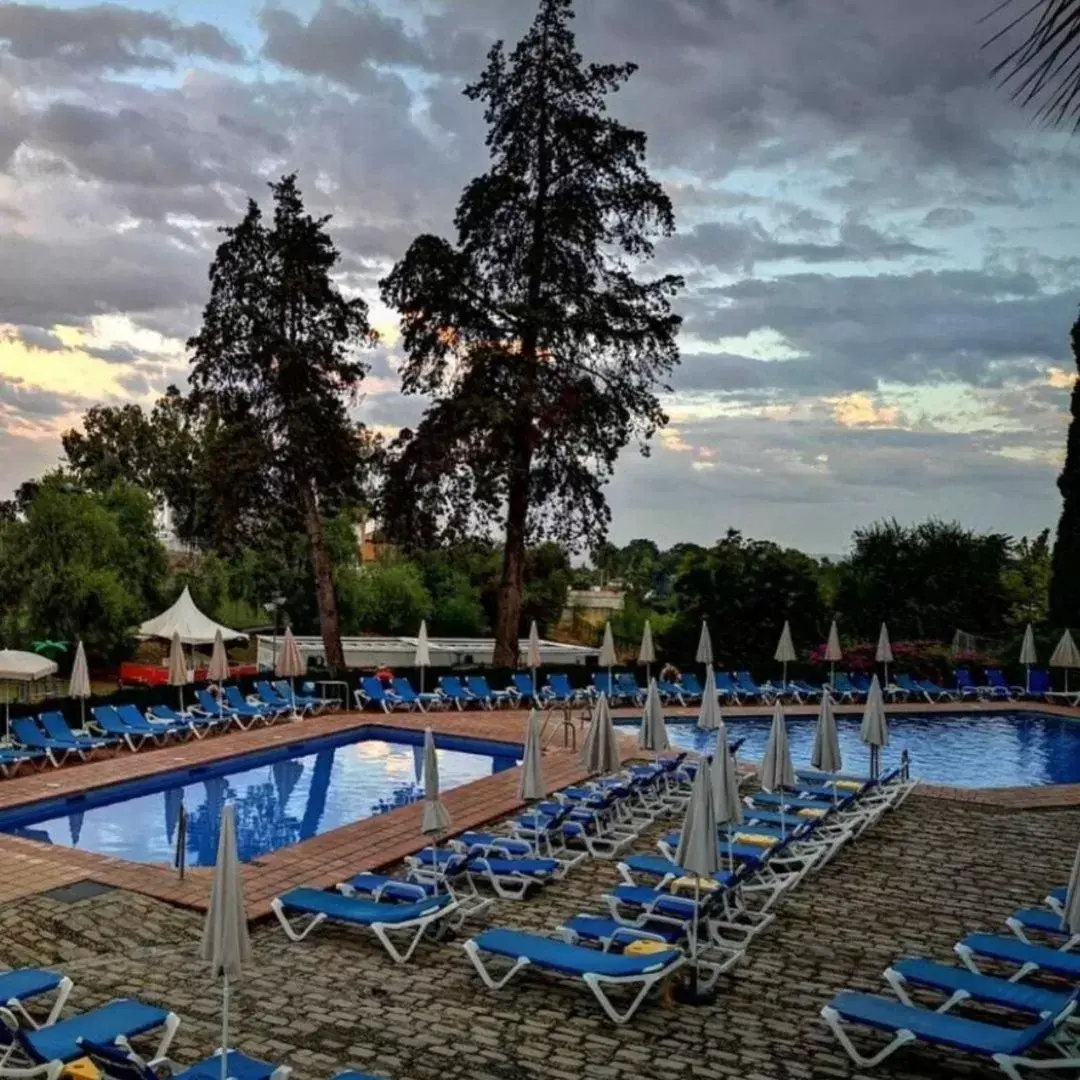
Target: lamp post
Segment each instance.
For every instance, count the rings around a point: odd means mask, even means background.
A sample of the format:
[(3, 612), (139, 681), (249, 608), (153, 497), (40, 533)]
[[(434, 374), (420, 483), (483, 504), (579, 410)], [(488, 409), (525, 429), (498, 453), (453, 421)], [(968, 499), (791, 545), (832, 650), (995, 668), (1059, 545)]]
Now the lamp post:
[(273, 615), (273, 628), (272, 647), (273, 657), (271, 667), (276, 667), (277, 656), (276, 653), (276, 642), (278, 634), (279, 617), (280, 611), (286, 599), (283, 596), (278, 595), (273, 597), (270, 601), (264, 604), (264, 610)]

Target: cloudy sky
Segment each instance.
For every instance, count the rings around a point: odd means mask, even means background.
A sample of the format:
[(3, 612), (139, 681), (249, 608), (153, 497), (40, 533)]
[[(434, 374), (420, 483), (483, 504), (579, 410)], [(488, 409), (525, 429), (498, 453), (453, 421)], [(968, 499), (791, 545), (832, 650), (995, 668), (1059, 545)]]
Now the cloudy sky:
[[(1075, 211), (1080, 142), (1036, 130), (988, 76), (994, 54), (981, 50), (991, 0), (587, 0), (577, 21), (580, 45), (591, 58), (638, 61), (641, 71), (612, 104), (616, 115), (648, 132), (651, 164), (675, 200), (679, 233), (659, 249), (659, 264), (685, 274), (683, 362), (667, 404), (671, 423), (647, 460), (627, 452), (611, 487), (613, 538), (710, 541), (730, 526), (817, 552), (842, 552), (853, 527), (880, 517), (955, 516), (970, 526), (1031, 533), (1057, 520), (1055, 488), (1074, 368), (1066, 342), (1079, 299), (1080, 235)], [(376, 303), (373, 285), (418, 231), (447, 232), (460, 187), (485, 166), (480, 110), (460, 95), (495, 38), (516, 39), (535, 11), (532, 0), (198, 0), (93, 5), (57, 0), (48, 4), (0, 3), (0, 494), (57, 461), (60, 435), (93, 401), (150, 403), (169, 382), (184, 382), (183, 338), (197, 325), (217, 224), (236, 220), (248, 195), (264, 196), (266, 179), (296, 169), (310, 206), (335, 215), (334, 234), (345, 255), (343, 284), (368, 295), (385, 342), (375, 359), (362, 414), (388, 432), (416, 418), (422, 404), (397, 394), (395, 317)]]

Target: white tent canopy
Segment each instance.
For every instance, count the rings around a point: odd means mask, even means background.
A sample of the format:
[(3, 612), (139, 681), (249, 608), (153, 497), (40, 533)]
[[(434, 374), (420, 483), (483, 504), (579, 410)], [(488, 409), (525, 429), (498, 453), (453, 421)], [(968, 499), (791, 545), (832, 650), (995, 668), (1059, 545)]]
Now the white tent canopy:
[(186, 585), (179, 598), (169, 609), (158, 616), (143, 623), (139, 628), (138, 636), (142, 638), (160, 638), (172, 641), (173, 635), (178, 634), (182, 643), (186, 645), (208, 645), (213, 643), (219, 630), (224, 640), (246, 640), (247, 636), (215, 622), (203, 614), (196, 606)]

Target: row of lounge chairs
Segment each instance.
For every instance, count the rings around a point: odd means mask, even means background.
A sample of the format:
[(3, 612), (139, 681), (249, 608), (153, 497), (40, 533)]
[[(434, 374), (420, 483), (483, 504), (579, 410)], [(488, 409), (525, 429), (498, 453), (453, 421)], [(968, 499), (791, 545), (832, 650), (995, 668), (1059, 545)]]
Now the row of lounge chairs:
[[(1080, 992), (1080, 954), (1074, 951), (1079, 939), (1062, 926), (1062, 918), (1067, 889), (1055, 889), (1040, 907), (1020, 909), (1005, 922), (1013, 936), (978, 933), (967, 935), (953, 946), (961, 967), (923, 958), (904, 958), (893, 963), (882, 975), (893, 996), (842, 991), (820, 1013), (854, 1063), (863, 1068), (875, 1067), (905, 1045), (920, 1043), (963, 1051), (998, 1066), (1010, 1080), (1020, 1080), (1022, 1071), (1064, 1070), (1075, 1076), (1080, 1069), (1076, 1024)], [(863, 1050), (854, 1042), (850, 1027), (873, 1028), (892, 1037), (884, 1046)], [(932, 995), (940, 1002), (933, 1007), (912, 1000), (912, 990), (919, 990), (923, 999)], [(1052, 979), (1052, 986), (1031, 980)], [(965, 1016), (954, 1010), (963, 1004)]]
[[(118, 1080), (159, 1080), (164, 1075), (176, 1080), (206, 1080), (221, 1076), (221, 1052), (187, 1067), (174, 1062), (167, 1056), (182, 1022), (176, 1014), (131, 998), (115, 1000), (97, 1008), (60, 1019), (74, 984), (69, 978), (47, 970), (26, 968), (0, 973), (0, 1078), (58, 1080), (74, 1061), (89, 1058), (100, 1074)], [(292, 1068), (265, 1062), (233, 1049), (227, 1050), (226, 1073), (233, 1080), (287, 1080)], [(144, 1057), (133, 1048), (130, 1041), (148, 1039), (156, 1044)], [(368, 1074), (348, 1072), (338, 1074), (335, 1080), (377, 1080)], [(36, 1022), (28, 1009), (32, 1007), (50, 1008), (43, 1023)]]
[[(335, 892), (301, 887), (273, 899), (272, 908), (289, 939), (298, 943), (328, 920), (370, 930), (396, 963), (408, 963), (423, 940), (439, 940), (465, 922), (487, 915), (496, 900), (521, 901), (558, 883), (587, 857), (615, 860), (621, 881), (603, 899), (604, 910), (570, 917), (549, 936), (504, 928), (487, 929), (462, 944), (484, 984), (495, 991), (529, 968), (582, 980), (614, 1023), (627, 1022), (651, 990), (695, 958), (701, 985), (710, 986), (739, 960), (753, 936), (772, 922), (775, 900), (909, 794), (913, 782), (897, 771), (879, 781), (802, 772), (794, 790), (772, 795), (761, 793), (747, 798), (744, 824), (720, 831), (716, 840), (723, 868), (696, 899), (685, 894), (685, 875), (672, 858), (679, 834), (668, 831), (659, 841), (660, 855), (631, 851), (646, 827), (683, 813), (697, 763), (682, 754), (563, 790), (510, 820), (502, 831), (469, 831), (408, 858), (403, 877), (363, 872), (339, 884)], [(617, 1003), (610, 994), (621, 989), (631, 991), (630, 1001)]]
[(236, 686), (224, 686), (220, 700), (204, 688), (196, 692), (196, 704), (180, 712), (167, 705), (154, 705), (145, 714), (132, 704), (93, 706), (87, 729), (72, 729), (61, 712), (52, 711), (10, 719), (9, 743), (0, 746), (0, 775), (10, 776), (27, 767), (58, 767), (70, 761), (83, 761), (98, 753), (125, 749), (136, 752), (146, 747), (195, 738), (200, 739), (211, 733), (273, 723), (279, 720), (314, 714), (334, 705), (333, 701), (315, 696), (311, 687), (295, 694), (287, 681), (272, 683), (264, 680), (256, 684), (256, 693), (245, 697)]

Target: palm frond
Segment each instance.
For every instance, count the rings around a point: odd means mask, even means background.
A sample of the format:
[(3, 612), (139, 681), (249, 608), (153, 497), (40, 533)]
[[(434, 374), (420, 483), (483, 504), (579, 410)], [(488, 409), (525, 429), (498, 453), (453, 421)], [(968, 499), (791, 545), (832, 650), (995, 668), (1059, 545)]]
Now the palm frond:
[[(1012, 98), (1025, 107), (1033, 107), (1035, 118), (1048, 126), (1071, 126), (1075, 132), (1080, 126), (1080, 0), (1033, 0), (985, 43), (984, 48), (991, 47), (1022, 27), (1025, 38), (994, 66), (993, 73), (1010, 92)], [(1019, 5), (1015, 0), (1003, 0), (982, 22)]]

